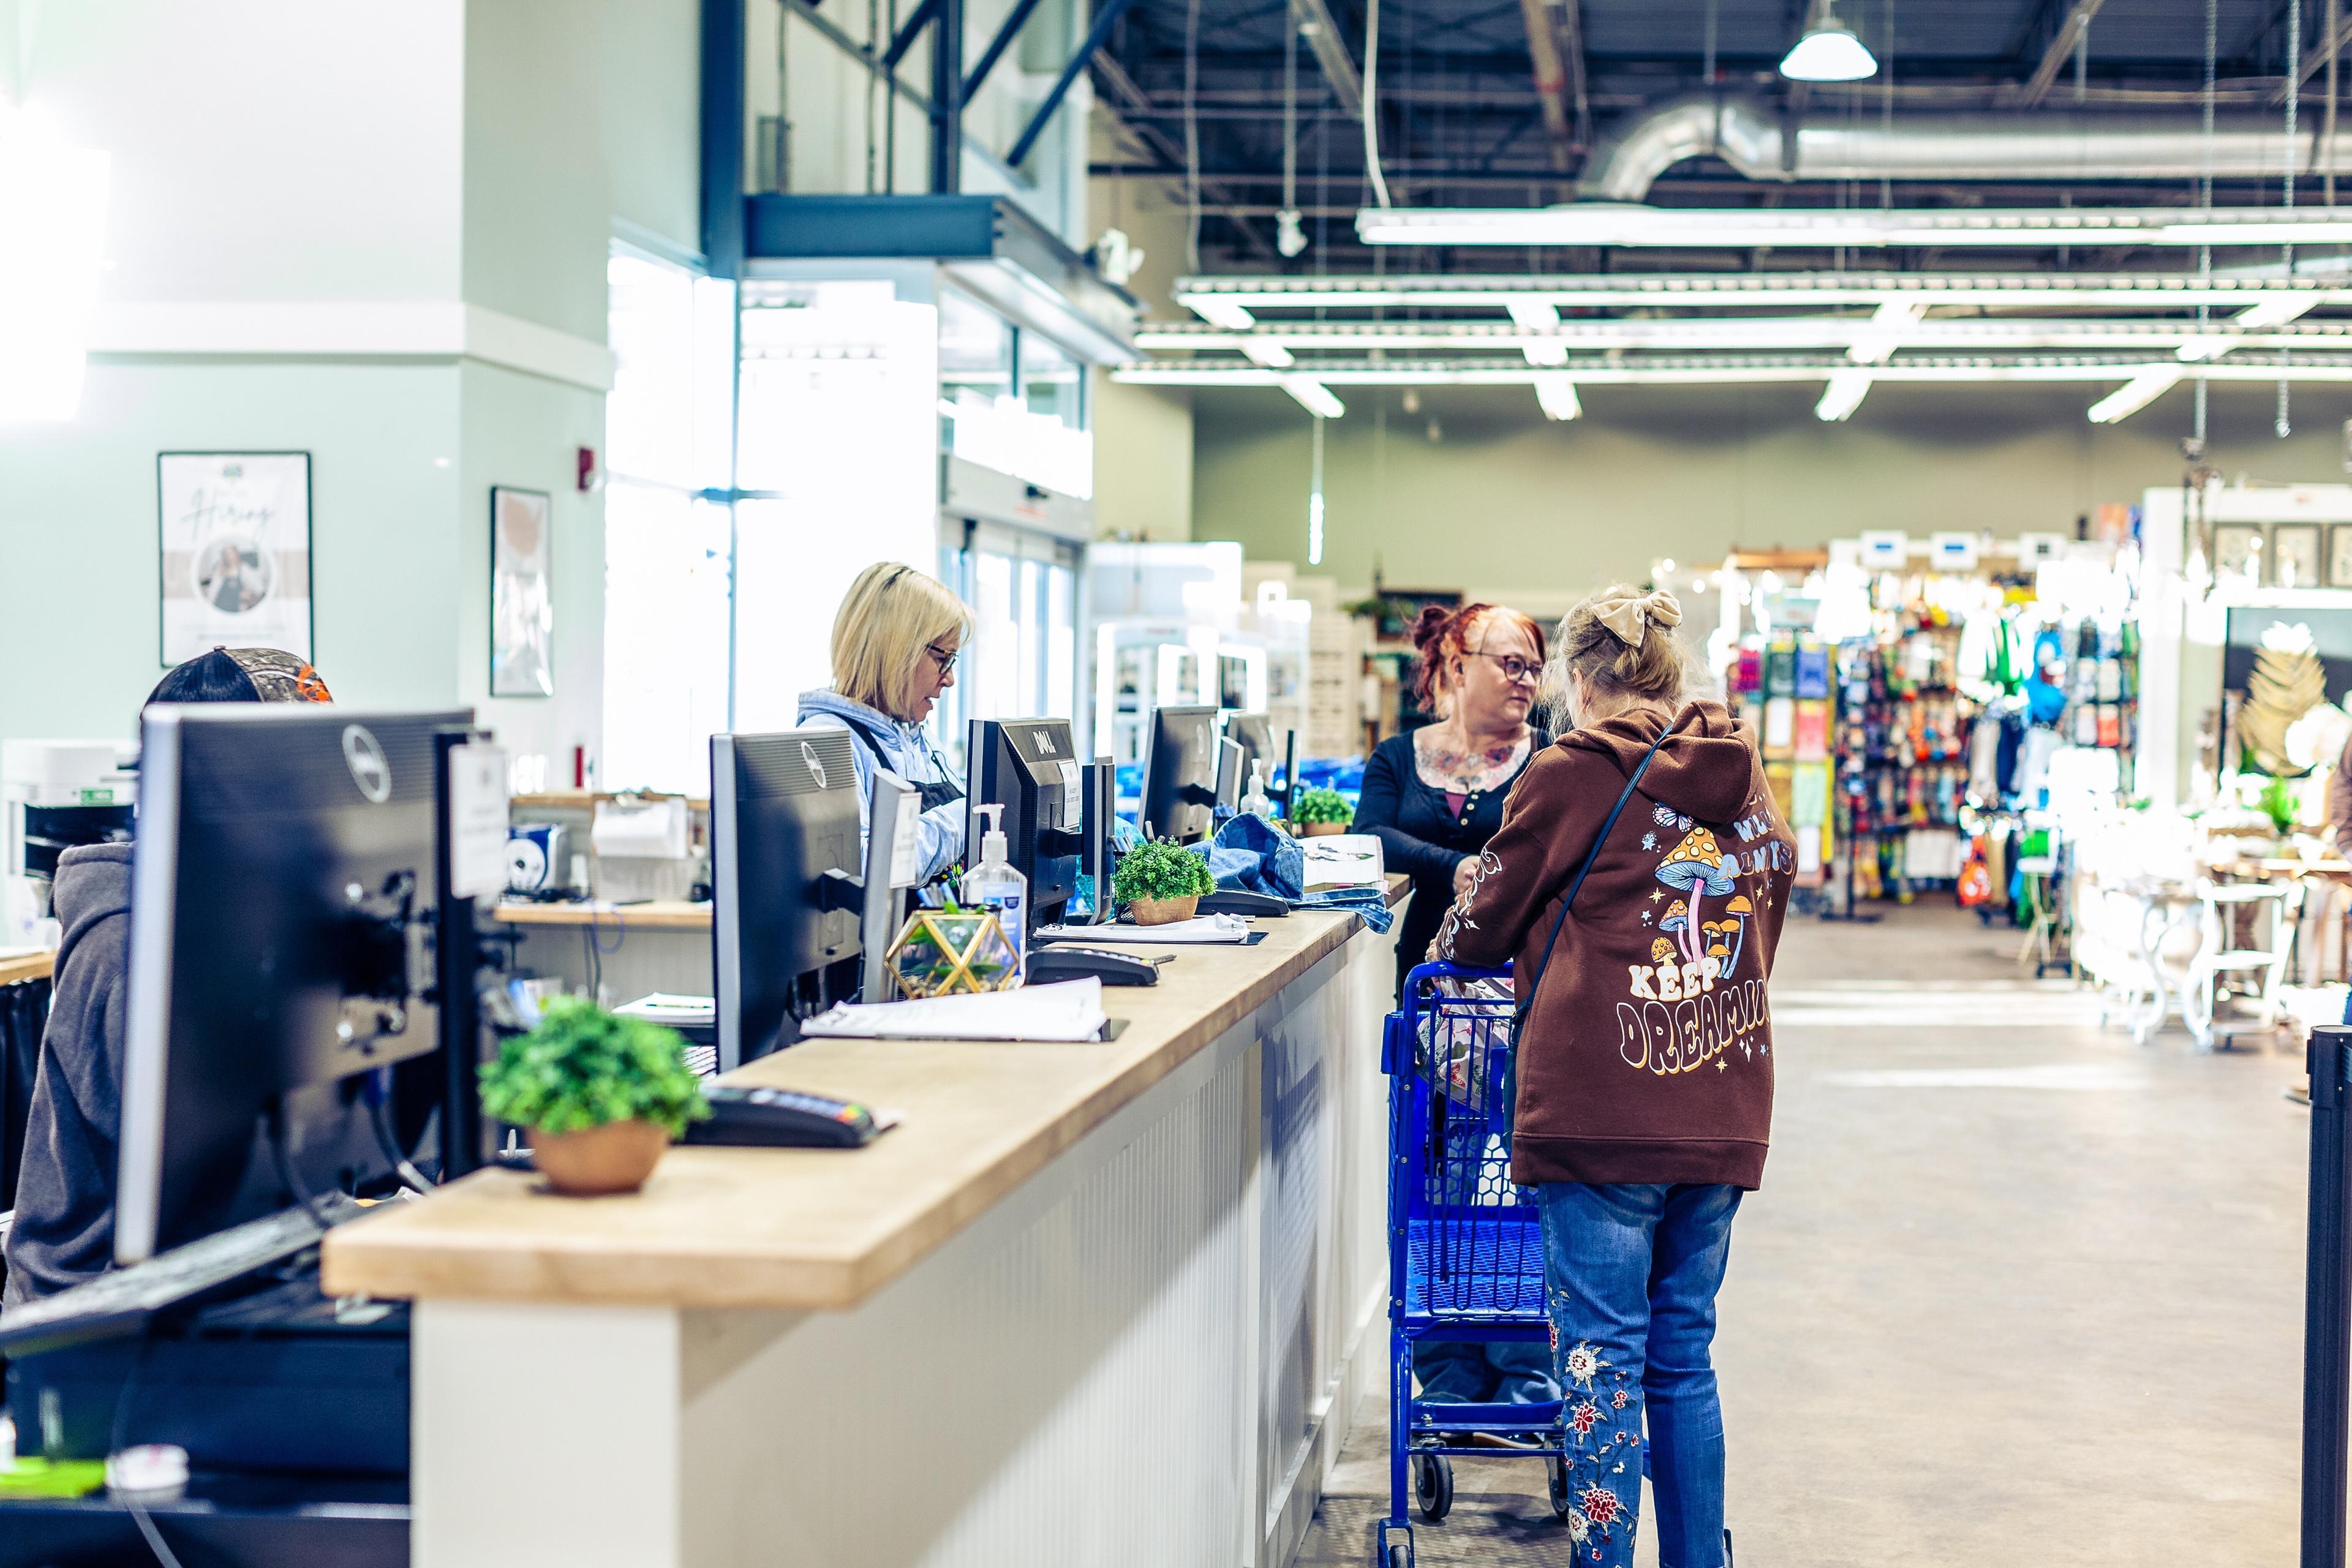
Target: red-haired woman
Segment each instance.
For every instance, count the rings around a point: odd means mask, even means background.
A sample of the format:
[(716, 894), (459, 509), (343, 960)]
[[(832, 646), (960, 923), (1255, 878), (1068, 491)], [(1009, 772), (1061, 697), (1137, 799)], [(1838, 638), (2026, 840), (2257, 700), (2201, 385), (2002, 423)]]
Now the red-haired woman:
[[(1469, 880), (1480, 853), (1501, 825), (1505, 797), (1550, 737), (1528, 722), (1546, 658), (1543, 632), (1530, 617), (1507, 607), (1475, 603), (1455, 612), (1430, 606), (1415, 626), (1420, 698), (1437, 721), (1379, 744), (1369, 763), (1352, 828), (1381, 838), (1387, 869), (1412, 875), (1414, 891), (1398, 935), (1398, 982), (1425, 957), (1444, 916)], [(1415, 1368), (1423, 1399), (1478, 1403), (1538, 1403), (1560, 1397), (1546, 1345), (1423, 1341), (1416, 1348)]]

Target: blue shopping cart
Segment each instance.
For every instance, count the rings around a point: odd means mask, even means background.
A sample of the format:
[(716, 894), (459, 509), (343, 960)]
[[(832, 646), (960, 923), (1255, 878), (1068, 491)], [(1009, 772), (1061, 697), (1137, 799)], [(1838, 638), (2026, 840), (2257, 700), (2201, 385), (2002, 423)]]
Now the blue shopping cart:
[(1571, 1510), (1562, 1403), (1500, 1404), (1423, 1403), (1413, 1396), (1413, 1352), (1419, 1340), (1549, 1342), (1543, 1246), (1533, 1194), (1510, 1181), (1508, 1146), (1514, 1110), (1510, 971), (1466, 968), (1443, 963), (1417, 966), (1408, 977), (1402, 1007), (1387, 1018), (1382, 1068), (1390, 1077), (1390, 1239), (1391, 1339), (1391, 1511), (1378, 1531), (1379, 1568), (1412, 1568), (1412, 1526), (1406, 1516), (1407, 1483), (1424, 1520), (1444, 1519), (1453, 1500), (1452, 1455), (1500, 1453), (1472, 1444), (1480, 1435), (1538, 1438), (1538, 1447), (1518, 1447), (1514, 1457), (1544, 1457), (1554, 1515), (1565, 1519)]

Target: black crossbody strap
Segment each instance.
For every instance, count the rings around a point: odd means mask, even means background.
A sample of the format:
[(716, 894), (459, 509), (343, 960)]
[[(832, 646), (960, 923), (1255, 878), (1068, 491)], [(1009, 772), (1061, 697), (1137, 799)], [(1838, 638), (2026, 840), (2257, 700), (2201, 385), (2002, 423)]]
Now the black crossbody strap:
[(1664, 739), (1675, 731), (1673, 721), (1669, 721), (1633, 770), (1562, 899), (1562, 906), (1533, 973), (1523, 986), (1515, 980), (1514, 989), (1516, 994), (1514, 1036), (1530, 1010), (1541, 979), (1575, 898), (1615, 825)]

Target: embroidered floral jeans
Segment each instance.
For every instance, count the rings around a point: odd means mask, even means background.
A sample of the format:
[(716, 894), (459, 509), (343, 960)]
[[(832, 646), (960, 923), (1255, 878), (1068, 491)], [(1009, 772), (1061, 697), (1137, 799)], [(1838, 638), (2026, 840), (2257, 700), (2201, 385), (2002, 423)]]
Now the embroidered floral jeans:
[(1725, 1444), (1711, 1344), (1739, 1189), (1725, 1185), (1600, 1185), (1548, 1183), (1536, 1188), (1544, 1237), (1549, 1310), (1570, 1439), (1570, 1530), (1579, 1568), (1631, 1568), (1641, 1492), (1645, 1412), (1662, 1568), (1723, 1568)]

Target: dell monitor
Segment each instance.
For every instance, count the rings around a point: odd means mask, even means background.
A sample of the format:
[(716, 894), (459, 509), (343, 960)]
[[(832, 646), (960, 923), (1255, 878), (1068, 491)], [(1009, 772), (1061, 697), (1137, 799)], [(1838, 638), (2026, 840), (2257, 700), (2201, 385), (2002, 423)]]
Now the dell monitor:
[(1154, 710), (1146, 741), (1139, 823), (1148, 833), (1190, 844), (1205, 837), (1212, 828), (1218, 759), (1216, 709), (1199, 707), (1162, 707)]
[(471, 729), (470, 712), (386, 714), (307, 704), (154, 705), (145, 711), (138, 834), (133, 856), (130, 969), (113, 1249), (122, 1266), (335, 1189), (351, 1190), (388, 1174), (393, 1163), (371, 1126), (360, 1076), (432, 1052), (439, 1042), (429, 933), (436, 906), (436, 737)]
[(727, 1071), (798, 1040), (800, 1021), (850, 995), (858, 980), (850, 961), (860, 954), (860, 913), (863, 904), (860, 797), (849, 731), (836, 727), (809, 727), (770, 734), (712, 735), (711, 847), (714, 898), (714, 995), (719, 1068)]
[(1062, 921), (1076, 887), (1086, 827), (1084, 781), (1069, 721), (1057, 719), (973, 720), (969, 732), (970, 793), (967, 812), (966, 865), (980, 864), (983, 819), (973, 807), (1000, 804), (1009, 860), (1029, 881), (1029, 930)]

